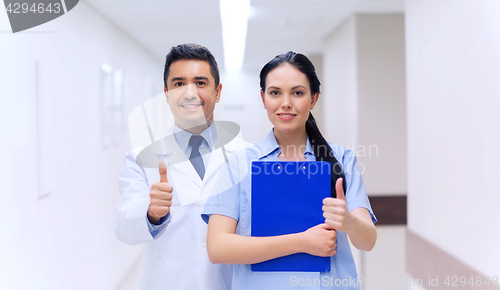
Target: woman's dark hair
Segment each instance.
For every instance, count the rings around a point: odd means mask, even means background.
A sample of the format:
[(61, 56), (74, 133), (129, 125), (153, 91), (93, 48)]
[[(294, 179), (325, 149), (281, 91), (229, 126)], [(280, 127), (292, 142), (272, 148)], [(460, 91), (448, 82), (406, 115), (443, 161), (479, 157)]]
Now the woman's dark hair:
[(173, 62), (181, 60), (199, 60), (208, 62), (210, 66), (210, 70), (215, 82), (215, 89), (219, 85), (220, 79), (219, 71), (217, 63), (214, 57), (210, 51), (206, 47), (196, 44), (182, 44), (172, 47), (170, 51), (166, 56), (164, 71), (164, 85), (167, 89), (167, 80), (169, 73), (170, 67)]
[[(317, 161), (329, 161), (331, 164), (331, 193), (332, 197), (337, 197), (335, 185), (338, 178), (343, 178), (343, 186), (345, 194), (346, 192), (346, 183), (344, 174), (341, 166), (335, 157), (331, 148), (321, 133), (311, 112), (310, 111), (308, 119), (306, 122), (306, 131)], [(312, 96), (320, 92), (320, 82), (316, 74), (314, 65), (312, 63), (305, 55), (290, 51), (277, 56), (265, 65), (260, 72), (260, 86), (262, 91), (265, 92), (266, 76), (273, 70), (283, 64), (287, 63), (293, 66), (305, 75), (308, 79)]]

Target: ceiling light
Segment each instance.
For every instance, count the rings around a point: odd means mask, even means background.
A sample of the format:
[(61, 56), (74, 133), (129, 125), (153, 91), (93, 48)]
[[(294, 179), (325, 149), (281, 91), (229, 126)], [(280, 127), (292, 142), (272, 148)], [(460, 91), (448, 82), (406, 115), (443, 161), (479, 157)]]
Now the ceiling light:
[(224, 53), (225, 67), (227, 71), (238, 71), (242, 68), (244, 57), (247, 30), (247, 26), (250, 9), (250, 0), (220, 0), (220, 8), (222, 24), (223, 43)]

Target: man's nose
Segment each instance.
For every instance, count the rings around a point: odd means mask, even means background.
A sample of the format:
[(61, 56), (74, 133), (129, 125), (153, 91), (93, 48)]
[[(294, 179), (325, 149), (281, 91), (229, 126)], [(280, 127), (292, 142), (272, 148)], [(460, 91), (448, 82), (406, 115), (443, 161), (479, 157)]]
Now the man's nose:
[(188, 84), (186, 90), (184, 97), (188, 99), (191, 99), (198, 98), (198, 91), (195, 85), (193, 84)]

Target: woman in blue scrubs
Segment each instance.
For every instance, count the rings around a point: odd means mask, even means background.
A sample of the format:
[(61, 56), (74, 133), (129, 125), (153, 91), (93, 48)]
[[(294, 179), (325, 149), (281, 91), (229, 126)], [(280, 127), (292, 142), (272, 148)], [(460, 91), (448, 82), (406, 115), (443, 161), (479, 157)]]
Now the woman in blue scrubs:
[[(208, 200), (202, 216), (208, 223), (207, 250), (212, 263), (235, 264), (234, 268), (232, 289), (355, 289), (359, 289), (361, 281), (357, 275), (347, 236), (357, 249), (369, 251), (375, 245), (377, 233), (374, 224), (376, 220), (373, 214), (354, 153), (340, 146), (329, 143), (323, 138), (310, 112), (318, 101), (320, 84), (313, 65), (307, 57), (299, 53), (287, 52), (276, 57), (264, 66), (260, 74), (261, 97), (269, 119), (274, 126), (263, 142), (248, 149), (242, 154), (238, 154), (230, 161), (235, 169), (251, 165), (251, 161), (330, 161), (332, 166), (332, 197), (323, 199), (323, 215), (326, 222), (300, 233), (269, 237), (251, 237), (251, 196), (250, 170), (242, 170), (248, 173), (239, 183)], [(252, 272), (249, 265), (296, 253), (302, 253), (331, 258), (331, 270), (327, 272)]]

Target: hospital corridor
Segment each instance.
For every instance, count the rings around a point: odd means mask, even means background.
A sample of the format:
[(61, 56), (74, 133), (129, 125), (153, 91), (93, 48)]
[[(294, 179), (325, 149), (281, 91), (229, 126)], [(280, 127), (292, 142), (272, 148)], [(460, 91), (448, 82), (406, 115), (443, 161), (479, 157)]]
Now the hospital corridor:
[[(195, 289), (151, 280), (184, 275), (180, 284), (202, 289), (245, 289), (236, 279), (255, 279), (273, 272), (263, 274), (243, 265), (215, 268), (196, 275), (194, 263), (214, 263), (213, 239), (207, 240), (206, 209), (217, 196), (211, 188), (206, 207), (199, 197), (177, 195), (178, 188), (194, 188), (204, 181), (218, 190), (226, 184), (209, 180), (214, 170), (210, 158), (221, 157), (221, 172), (230, 172), (224, 194), (239, 186), (244, 197), (245, 175), (233, 175), (232, 161), (242, 162), (231, 142), (249, 146), (280, 142), (281, 127), (303, 117), (308, 105), (325, 140), (345, 148), (352, 159), (332, 157), (341, 164), (352, 161), (359, 175), (342, 170), (348, 189), (327, 180), (328, 192), (335, 190), (332, 200), (346, 200), (347, 217), (357, 217), (350, 206), (367, 195), (366, 217), (376, 219), (376, 245), (369, 251), (362, 250), (350, 231), (346, 250), (351, 250), (356, 276), (329, 280), (325, 274), (291, 275), (284, 288), (258, 280), (249, 289), (352, 289), (371, 290), (500, 289), (500, 44), (500, 0), (207, 0), (178, 1), (166, 0), (132, 1), (105, 0), (21, 1), (5, 0), (0, 12), (0, 236), (0, 290), (88, 290)], [(260, 87), (273, 80), (278, 68), (263, 69), (274, 57), (292, 51), (307, 56), (321, 85), (316, 99), (301, 108), (299, 93), (287, 98), (278, 85), (272, 85), (270, 93)], [(166, 148), (163, 140), (170, 138), (179, 144), (179, 151), (200, 183), (181, 180), (170, 167), (163, 172), (154, 152), (152, 162), (144, 152)], [(166, 71), (166, 57), (173, 47), (184, 44), (198, 44), (211, 51), (220, 72), (220, 87), (212, 64), (198, 60), (174, 59)], [(178, 112), (194, 112), (197, 105), (203, 106), (203, 129), (180, 142), (183, 128)], [(168, 211), (154, 218), (152, 181), (173, 184)], [(168, 76), (181, 70), (180, 63), (201, 63), (211, 77), (196, 75), (194, 84), (184, 85), (184, 76), (168, 80)], [(182, 253), (173, 241), (161, 235), (186, 234), (185, 247), (192, 242), (197, 252)], [(181, 90), (199, 95), (200, 103), (187, 102), (175, 109), (174, 99)], [(245, 231), (244, 213), (250, 206), (243, 196), (238, 212), (236, 235)], [(123, 231), (120, 219), (138, 219), (137, 233)], [(338, 278), (342, 272), (339, 230), (337, 234)], [(142, 194), (142, 199), (133, 200), (125, 184)], [(209, 99), (207, 87), (215, 80), (215, 101)], [(231, 134), (222, 146), (212, 140), (223, 140), (222, 127)], [(302, 80), (311, 83), (310, 76), (298, 67), (292, 73), (302, 72)], [(298, 106), (274, 117), (272, 105), (276, 104), (277, 111)], [(299, 128), (309, 134), (305, 116)], [(292, 82), (292, 78), (277, 79), (276, 84)], [(126, 211), (133, 206), (144, 208), (143, 212)], [(195, 146), (194, 135), (206, 138)], [(199, 229), (201, 235), (191, 237), (187, 233)], [(133, 180), (132, 174), (144, 176), (145, 180)], [(182, 213), (181, 227), (174, 218)], [(244, 277), (236, 269), (249, 269)], [(195, 158), (206, 167), (196, 167)], [(306, 145), (314, 143), (307, 134)], [(358, 188), (361, 197), (351, 195)], [(274, 151), (265, 149), (270, 159)]]

